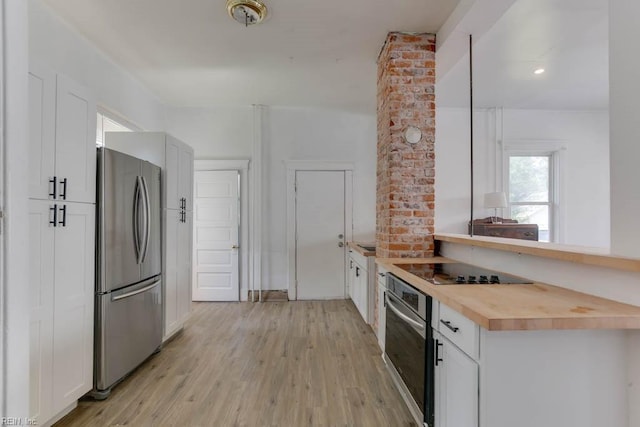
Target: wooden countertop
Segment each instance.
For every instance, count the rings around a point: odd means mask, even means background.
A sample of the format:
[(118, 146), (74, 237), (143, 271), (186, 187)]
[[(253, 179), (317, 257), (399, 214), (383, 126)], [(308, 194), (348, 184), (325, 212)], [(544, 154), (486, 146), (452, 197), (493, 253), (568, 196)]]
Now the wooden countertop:
[[(396, 266), (395, 260), (377, 259), (377, 263), (415, 287), (464, 315), (486, 329), (491, 331), (506, 330), (613, 329), (640, 329), (640, 307), (630, 305), (542, 283), (510, 285), (434, 285)], [(413, 263), (420, 264), (433, 262), (433, 259), (415, 259)]]
[(640, 272), (640, 259), (620, 256), (609, 253), (606, 249), (565, 245), (543, 242), (514, 239), (483, 236), (471, 236), (462, 234), (442, 233), (436, 233), (434, 236), (435, 240), (460, 244), (494, 249), (555, 259), (628, 271)]
[(364, 249), (361, 245), (367, 246), (371, 246), (375, 247), (375, 241), (374, 243), (352, 242), (348, 242), (348, 246), (349, 248), (354, 250), (362, 255), (366, 257), (374, 256), (376, 255), (376, 251), (371, 251)]

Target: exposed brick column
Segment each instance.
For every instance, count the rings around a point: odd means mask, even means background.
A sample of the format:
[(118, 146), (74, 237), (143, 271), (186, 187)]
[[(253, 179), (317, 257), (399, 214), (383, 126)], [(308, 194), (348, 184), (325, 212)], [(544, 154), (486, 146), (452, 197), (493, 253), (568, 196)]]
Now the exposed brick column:
[[(377, 107), (377, 205), (376, 233), (377, 257), (428, 257), (433, 255), (435, 154), (435, 35), (429, 34), (412, 35), (399, 33), (389, 33), (378, 60)], [(422, 140), (413, 146), (405, 142), (402, 135), (407, 126), (413, 125), (422, 131)]]

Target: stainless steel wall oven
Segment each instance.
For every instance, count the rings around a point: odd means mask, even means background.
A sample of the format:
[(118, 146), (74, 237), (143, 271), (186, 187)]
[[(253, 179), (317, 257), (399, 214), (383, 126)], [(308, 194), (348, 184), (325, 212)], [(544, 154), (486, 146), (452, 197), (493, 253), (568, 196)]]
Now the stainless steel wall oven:
[(385, 358), (388, 367), (397, 384), (403, 393), (408, 405), (415, 417), (420, 419), (426, 425), (432, 427), (434, 418), (434, 344), (431, 326), (432, 298), (424, 294), (390, 273), (387, 277), (387, 288), (385, 295), (386, 328), (385, 333)]

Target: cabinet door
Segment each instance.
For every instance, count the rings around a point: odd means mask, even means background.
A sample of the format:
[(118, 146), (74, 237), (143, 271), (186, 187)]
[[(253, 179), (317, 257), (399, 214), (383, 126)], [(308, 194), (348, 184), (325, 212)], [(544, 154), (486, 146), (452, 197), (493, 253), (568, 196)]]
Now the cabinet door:
[(348, 258), (348, 272), (347, 277), (348, 295), (353, 302), (354, 298), (355, 263), (350, 255)]
[(58, 199), (69, 201), (95, 203), (96, 155), (96, 106), (94, 100), (87, 90), (64, 76), (58, 75), (57, 80), (56, 119), (56, 146), (55, 153), (56, 173), (58, 180)]
[(380, 284), (380, 281), (378, 281), (377, 289), (378, 295), (378, 302), (377, 311), (378, 315), (377, 334), (378, 342), (382, 352), (384, 352), (385, 346), (385, 339), (386, 317), (386, 305), (385, 298), (386, 288), (384, 284)]
[(52, 393), (53, 359), (52, 355), (53, 343), (54, 256), (54, 228), (49, 222), (52, 217), (52, 212), (53, 202), (29, 200), (29, 263), (30, 311), (30, 346), (29, 350), (30, 364), (30, 401), (29, 416), (37, 420), (40, 425), (54, 415), (51, 405)]
[(190, 312), (191, 303), (192, 275), (192, 222), (193, 212), (184, 212), (184, 222), (178, 223), (178, 231), (177, 278), (177, 302), (178, 318), (181, 323), (187, 318)]
[(55, 256), (54, 279), (55, 283), (54, 296), (54, 311), (53, 384), (54, 412), (59, 412), (91, 389), (93, 384), (93, 341), (94, 319), (94, 298), (95, 286), (94, 282), (95, 244), (95, 205), (80, 203), (59, 203), (57, 217), (58, 222), (55, 232), (55, 242), (53, 256)]
[(55, 176), (55, 119), (56, 97), (56, 77), (54, 72), (46, 68), (31, 64), (29, 74), (29, 198), (44, 200), (51, 198), (49, 194), (53, 192), (53, 184), (49, 182)]
[(169, 209), (180, 209), (180, 204), (179, 185), (179, 170), (180, 160), (179, 155), (181, 143), (170, 135), (166, 135), (165, 156), (164, 181), (164, 202), (163, 207)]
[(465, 354), (448, 340), (434, 330), (434, 336), (436, 340), (437, 354), (441, 360), (437, 362), (435, 370), (435, 427), (478, 427), (478, 364)]
[(177, 263), (178, 253), (178, 239), (179, 211), (175, 210), (164, 210), (165, 217), (164, 252), (164, 302), (165, 311), (164, 316), (164, 337), (167, 338), (179, 328), (178, 301), (178, 267)]
[(367, 302), (367, 272), (362, 266), (358, 265), (356, 267), (356, 305), (364, 321), (368, 323)]
[(183, 146), (179, 153), (179, 159), (180, 165), (178, 181), (179, 189), (179, 198), (185, 198), (185, 202), (186, 210), (191, 211), (193, 210), (193, 201), (192, 197), (193, 193), (193, 150), (189, 147)]

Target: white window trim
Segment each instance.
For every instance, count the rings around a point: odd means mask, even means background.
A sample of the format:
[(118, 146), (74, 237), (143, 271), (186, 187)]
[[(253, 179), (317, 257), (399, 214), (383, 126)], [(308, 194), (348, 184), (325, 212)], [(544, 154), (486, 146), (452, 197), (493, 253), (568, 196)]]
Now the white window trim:
[[(556, 243), (565, 243), (565, 212), (564, 203), (565, 185), (566, 155), (568, 147), (566, 141), (540, 140), (508, 140), (503, 142), (501, 153), (502, 158), (503, 188), (506, 193), (509, 194), (509, 166), (508, 164), (510, 156), (550, 156), (551, 161), (550, 170), (551, 174), (550, 181), (550, 195), (552, 202), (550, 220), (550, 241)], [(510, 206), (506, 209), (510, 218), (511, 216), (511, 208)]]

